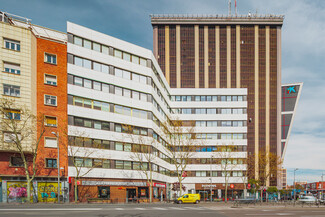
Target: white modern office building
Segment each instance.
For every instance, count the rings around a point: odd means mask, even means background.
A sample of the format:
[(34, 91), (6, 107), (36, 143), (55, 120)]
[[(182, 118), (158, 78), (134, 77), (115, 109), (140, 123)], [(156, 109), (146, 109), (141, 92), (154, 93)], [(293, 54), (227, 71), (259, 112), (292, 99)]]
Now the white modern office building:
[[(154, 184), (153, 195), (156, 200), (163, 198), (171, 198), (176, 192), (172, 189), (177, 180), (175, 173), (175, 166), (171, 161), (171, 155), (162, 125), (170, 120), (178, 120), (182, 121), (184, 128), (193, 128), (197, 145), (191, 155), (185, 170), (183, 183), (186, 188), (184, 192), (201, 193), (202, 199), (209, 198), (211, 193), (214, 199), (224, 197), (225, 182), (229, 187), (228, 195), (233, 198), (241, 196), (246, 181), (247, 137), (247, 88), (211, 88), (207, 89), (183, 88), (170, 88), (151, 50), (146, 49), (73, 23), (68, 22), (67, 26), (68, 40), (68, 79), (69, 177), (78, 177), (78, 192), (80, 199), (97, 198), (109, 199), (123, 202), (129, 198), (148, 198), (149, 191), (147, 179), (140, 167), (148, 167), (134, 157), (140, 152), (144, 153), (146, 149), (140, 141), (146, 141), (149, 146), (154, 146), (155, 157), (152, 166)], [(227, 160), (223, 159), (222, 152), (227, 153)], [(227, 169), (223, 168), (224, 163), (228, 165)]]

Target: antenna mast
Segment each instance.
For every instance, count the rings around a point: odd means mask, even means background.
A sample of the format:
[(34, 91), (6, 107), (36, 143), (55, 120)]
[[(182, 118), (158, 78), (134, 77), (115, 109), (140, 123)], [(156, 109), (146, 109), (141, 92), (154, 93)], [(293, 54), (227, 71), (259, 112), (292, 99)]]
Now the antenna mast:
[(235, 0), (235, 14), (237, 17), (237, 0)]
[(230, 18), (231, 15), (231, 0), (228, 0), (228, 14)]

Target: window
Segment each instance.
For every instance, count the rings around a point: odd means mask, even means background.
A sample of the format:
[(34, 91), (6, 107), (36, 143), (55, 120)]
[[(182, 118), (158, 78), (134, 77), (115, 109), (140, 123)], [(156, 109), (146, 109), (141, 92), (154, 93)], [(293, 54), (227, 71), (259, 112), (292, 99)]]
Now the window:
[(83, 86), (83, 79), (78, 77), (74, 77), (74, 85), (81, 86)]
[(3, 94), (9, 96), (20, 97), (20, 87), (18, 86), (13, 85), (3, 84)]
[(56, 117), (53, 117), (45, 116), (45, 125), (47, 126), (56, 127), (57, 125), (57, 121)]
[(137, 56), (132, 55), (132, 63), (140, 64), (139, 63), (139, 57)]
[(94, 81), (93, 84), (93, 89), (96, 90), (102, 91), (101, 90), (101, 83), (97, 82)]
[(206, 171), (196, 171), (196, 177), (206, 177)]
[(132, 168), (132, 162), (130, 161), (124, 161), (124, 169), (127, 169), (131, 170)]
[(23, 167), (24, 163), (23, 165), (23, 161), (21, 157), (16, 157), (12, 156), (10, 159), (10, 166), (17, 167)]
[(50, 148), (57, 148), (57, 138), (53, 137), (45, 137), (44, 142), (44, 146)]
[[(14, 133), (9, 132), (5, 132), (3, 133), (4, 139), (3, 141), (7, 143), (11, 143), (15, 142), (16, 138), (16, 134)], [(21, 135), (19, 134), (17, 135), (19, 140), (21, 139)]]
[(102, 53), (109, 55), (107, 54), (109, 54), (109, 50), (107, 46), (102, 45)]
[(133, 151), (132, 150), (132, 145), (128, 143), (126, 144), (124, 144), (124, 151), (129, 152)]
[(89, 88), (91, 89), (92, 87), (92, 81), (87, 79), (84, 79), (84, 87)]
[(4, 47), (8, 49), (19, 51), (20, 51), (20, 42), (18, 41), (8, 39), (4, 39)]
[(85, 159), (84, 160), (84, 166), (87, 167), (92, 167), (93, 164), (92, 159), (87, 159), (89, 158)]
[(45, 74), (45, 84), (53, 85), (56, 86), (57, 84), (57, 77), (53, 75), (51, 75)]
[(103, 160), (103, 166), (101, 167), (106, 168), (111, 168), (110, 160)]
[(101, 47), (100, 44), (93, 42), (93, 50), (100, 52), (101, 51)]
[(115, 144), (115, 150), (119, 151), (123, 151), (123, 143), (117, 142)]
[(116, 68), (115, 69), (115, 76), (119, 77), (123, 77), (123, 70)]
[(44, 104), (46, 105), (57, 106), (57, 98), (56, 96), (46, 95), (44, 97), (45, 102), (44, 100)]
[(147, 62), (146, 59), (142, 58), (140, 58), (140, 65), (145, 66), (148, 64), (145, 62)]
[(82, 46), (83, 42), (82, 43), (82, 38), (75, 36), (74, 37), (74, 44), (81, 46)]
[(57, 64), (57, 59), (56, 55), (45, 53), (45, 57), (44, 62), (52, 64)]
[(81, 158), (75, 158), (74, 161), (75, 166), (80, 167), (84, 166), (83, 165), (83, 159)]
[(130, 62), (131, 60), (131, 55), (127, 53), (123, 53), (123, 59)]
[(96, 62), (93, 62), (93, 70), (97, 71), (101, 71), (101, 64)]
[(93, 162), (94, 167), (97, 168), (102, 168), (102, 160), (100, 159), (94, 159)]
[(20, 65), (18, 64), (8, 63), (4, 62), (4, 72), (8, 72), (8, 73), (20, 75)]
[(57, 168), (57, 159), (46, 159), (46, 167), (49, 168)]
[(122, 51), (114, 49), (114, 56), (120, 58), (122, 58)]
[(83, 59), (75, 56), (74, 59), (74, 64), (78, 66), (81, 66), (82, 68), (83, 64)]
[(91, 41), (84, 39), (83, 42), (84, 42), (83, 45), (85, 48), (91, 49)]
[(123, 163), (125, 162), (121, 161), (117, 161), (119, 160), (115, 161), (116, 163), (115, 168), (118, 169), (124, 169)]
[(21, 118), (21, 114), (19, 110), (15, 110), (11, 109), (12, 110), (5, 110), (4, 118), (7, 119), (11, 119), (20, 120)]

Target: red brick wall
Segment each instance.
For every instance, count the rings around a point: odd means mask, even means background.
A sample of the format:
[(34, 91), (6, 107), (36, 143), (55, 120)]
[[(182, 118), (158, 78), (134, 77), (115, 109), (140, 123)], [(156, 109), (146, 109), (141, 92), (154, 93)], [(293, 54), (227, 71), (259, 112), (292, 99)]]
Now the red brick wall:
[[(67, 46), (64, 44), (48, 40), (38, 38), (37, 41), (37, 111), (38, 115), (43, 114), (47, 116), (53, 116), (57, 118), (57, 127), (46, 127), (46, 131), (40, 142), (37, 161), (39, 168), (36, 175), (45, 176), (57, 176), (57, 169), (51, 169), (45, 168), (45, 158), (57, 158), (57, 148), (52, 148), (44, 147), (44, 137), (55, 137), (51, 132), (59, 133), (60, 157), (60, 167), (64, 168), (60, 175), (68, 176), (67, 135), (67, 65)], [(44, 105), (44, 94), (57, 96), (57, 106), (52, 106)], [(45, 84), (45, 74), (53, 75), (57, 76), (57, 86)], [(54, 54), (57, 58), (57, 65), (44, 62), (45, 53)], [(40, 127), (38, 127), (38, 136), (40, 133)]]

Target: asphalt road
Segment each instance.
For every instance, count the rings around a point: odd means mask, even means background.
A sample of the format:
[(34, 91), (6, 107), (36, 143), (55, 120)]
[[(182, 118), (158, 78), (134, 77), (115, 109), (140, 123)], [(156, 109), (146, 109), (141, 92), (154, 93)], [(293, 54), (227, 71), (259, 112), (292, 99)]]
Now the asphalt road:
[(279, 216), (308, 217), (325, 217), (325, 207), (318, 208), (316, 207), (271, 207), (250, 207), (232, 208), (231, 206), (227, 206), (212, 204), (201, 204), (197, 205), (191, 204), (142, 204), (120, 205), (88, 204), (71, 204), (65, 205), (51, 204), (13, 205), (0, 205), (0, 216), (13, 217), (19, 216), (38, 217), (42, 216), (51, 217), (65, 216), (70, 217), (86, 217), (90, 216), (99, 217), (174, 217), (206, 217), (236, 217), (240, 216), (249, 217)]

